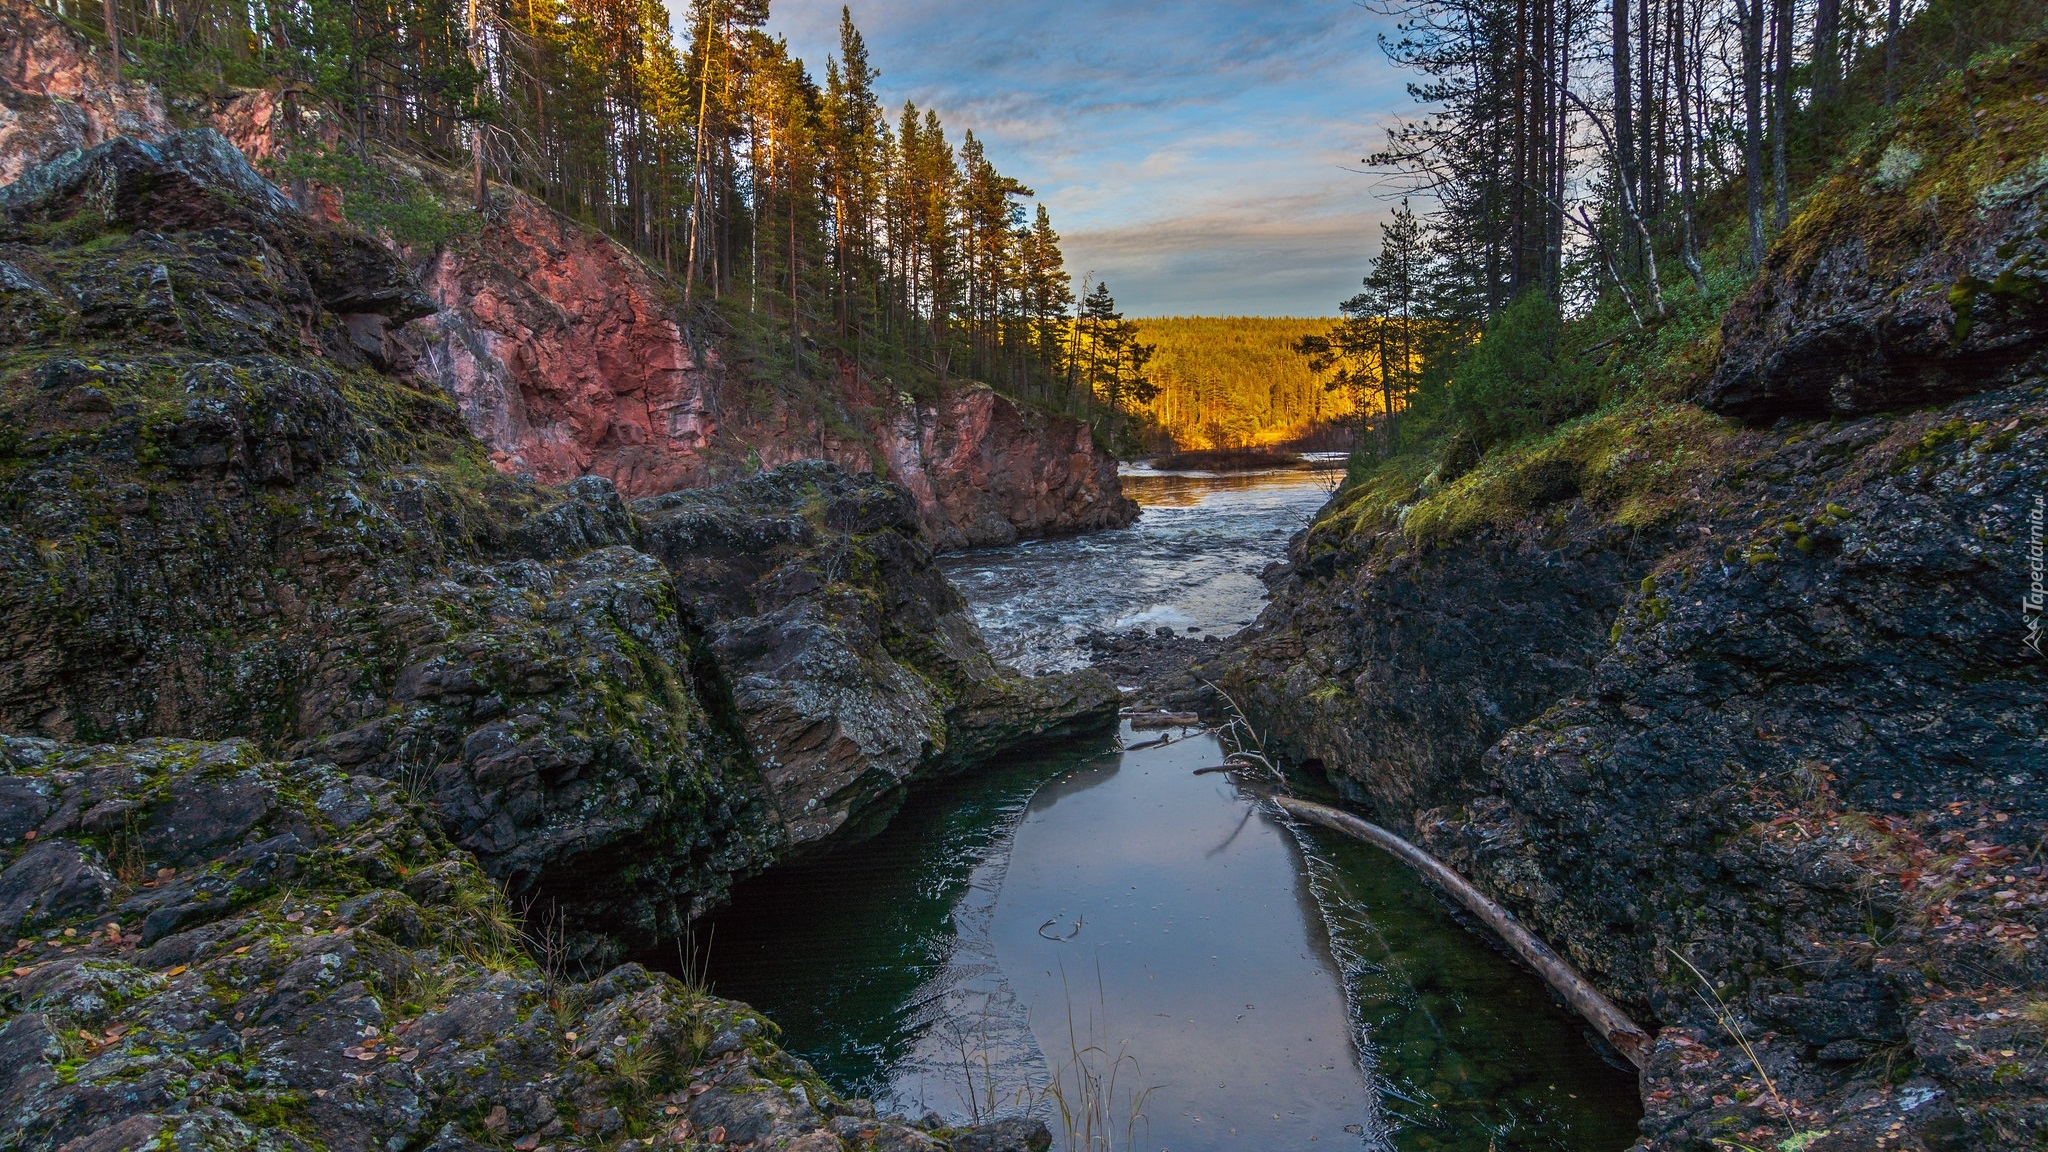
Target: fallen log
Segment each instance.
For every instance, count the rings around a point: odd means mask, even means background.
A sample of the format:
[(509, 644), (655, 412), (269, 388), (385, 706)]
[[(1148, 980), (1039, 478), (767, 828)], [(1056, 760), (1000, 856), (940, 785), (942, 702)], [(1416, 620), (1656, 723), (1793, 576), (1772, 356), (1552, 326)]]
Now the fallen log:
[(1646, 1067), (1651, 1051), (1651, 1037), (1631, 1021), (1625, 1013), (1507, 911), (1476, 888), (1461, 875), (1415, 845), (1385, 829), (1339, 809), (1276, 794), (1268, 798), (1290, 815), (1358, 838), (1386, 850), (1448, 892), (1473, 915), (1485, 923), (1558, 992), (1611, 1045), (1639, 1068)]
[(1129, 719), (1134, 729), (1150, 729), (1194, 726), (1200, 723), (1199, 714), (1191, 712), (1173, 712), (1159, 711), (1132, 714)]

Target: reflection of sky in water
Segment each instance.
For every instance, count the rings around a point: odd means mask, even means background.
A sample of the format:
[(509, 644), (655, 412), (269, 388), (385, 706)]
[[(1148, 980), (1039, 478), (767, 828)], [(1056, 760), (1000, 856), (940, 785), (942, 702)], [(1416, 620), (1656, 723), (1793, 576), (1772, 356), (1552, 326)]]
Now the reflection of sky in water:
[(988, 931), (1008, 984), (1026, 1009), (1040, 1049), (1059, 1066), (1092, 1045), (1101, 1048), (1098, 1069), (1126, 1054), (1113, 1104), (1115, 1147), (1122, 1147), (1130, 1094), (1152, 1088), (1130, 1147), (1192, 1152), (1208, 1149), (1359, 1148), (1362, 1132), (1380, 1131), (1374, 1100), (1359, 1066), (1344, 991), (1295, 843), (1284, 830), (1241, 798), (1226, 777), (1192, 775), (1223, 756), (1215, 737), (1199, 736), (1097, 762), (1042, 787), (1012, 838), (1006, 877)]
[(1226, 475), (1160, 474), (1135, 471), (1124, 474), (1124, 490), (1145, 508), (1140, 521), (1128, 528), (944, 556), (943, 568), (973, 603), (974, 614), (998, 657), (1033, 672), (1080, 667), (1087, 659), (1071, 641), (1086, 630), (1167, 627), (1226, 635), (1252, 622), (1263, 604), (1266, 590), (1257, 577), (1266, 565), (1284, 556), (1286, 542), (1328, 498), (1327, 476), (1314, 470)]

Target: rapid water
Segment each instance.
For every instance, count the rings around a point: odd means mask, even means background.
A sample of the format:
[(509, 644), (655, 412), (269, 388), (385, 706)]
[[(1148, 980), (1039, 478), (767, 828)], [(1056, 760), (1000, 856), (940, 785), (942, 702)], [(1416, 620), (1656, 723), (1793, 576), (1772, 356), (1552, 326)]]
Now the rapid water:
[(1342, 474), (1334, 469), (1218, 475), (1126, 469), (1124, 489), (1145, 508), (1141, 519), (1131, 527), (949, 555), (940, 562), (968, 600), (997, 657), (1031, 673), (1085, 666), (1086, 654), (1071, 642), (1089, 629), (1170, 628), (1224, 637), (1253, 621), (1266, 592), (1257, 576), (1267, 565), (1284, 558), (1288, 538), (1305, 527)]
[[(1027, 1109), (1045, 1117), (1067, 1148), (1170, 1150), (1361, 1148), (1410, 1150), (1623, 1149), (1635, 1138), (1634, 1077), (1605, 1063), (1541, 983), (1468, 929), (1397, 862), (1331, 832), (1285, 824), (1223, 774), (1194, 775), (1224, 753), (1208, 733), (1124, 730), (1011, 759), (920, 789), (884, 833), (823, 859), (744, 883), (709, 932), (709, 976), (719, 993), (754, 1003), (784, 1026), (784, 1041), (841, 1088), (916, 1118), (929, 1111), (955, 1122)], [(1079, 664), (1072, 637), (1093, 627), (1167, 626), (1228, 632), (1255, 616), (1264, 590), (1255, 578), (1326, 495), (1313, 473), (1126, 478), (1147, 513), (1133, 528), (956, 556), (947, 563), (995, 646), (1036, 670)]]

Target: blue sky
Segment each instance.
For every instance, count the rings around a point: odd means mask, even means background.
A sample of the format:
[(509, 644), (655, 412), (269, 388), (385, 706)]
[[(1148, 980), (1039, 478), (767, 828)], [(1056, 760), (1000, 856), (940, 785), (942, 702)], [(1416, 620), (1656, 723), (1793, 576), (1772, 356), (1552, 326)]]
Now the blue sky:
[[(881, 75), (879, 94), (893, 112), (907, 98), (939, 112), (953, 141), (967, 128), (984, 140), (997, 167), (1032, 187), (1051, 212), (1077, 284), (1086, 272), (1106, 280), (1127, 314), (1328, 315), (1357, 288), (1390, 205), (1372, 177), (1344, 170), (1381, 144), (1388, 119), (1411, 111), (1403, 77), (1388, 66), (1374, 39), (1387, 23), (1350, 0), (1198, 0), (1089, 3), (1065, 0), (855, 0), (850, 7)], [(836, 51), (840, 0), (774, 0), (770, 24), (822, 80), (825, 58)]]

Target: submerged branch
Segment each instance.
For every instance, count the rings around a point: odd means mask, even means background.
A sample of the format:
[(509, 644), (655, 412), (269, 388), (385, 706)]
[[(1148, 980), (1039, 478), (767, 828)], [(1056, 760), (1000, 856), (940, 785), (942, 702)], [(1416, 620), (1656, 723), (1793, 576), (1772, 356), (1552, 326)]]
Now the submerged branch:
[(1300, 819), (1339, 831), (1383, 848), (1450, 893), (1464, 908), (1489, 926), (1615, 1048), (1639, 1068), (1647, 1066), (1651, 1038), (1618, 1007), (1509, 913), (1456, 872), (1413, 844), (1387, 830), (1342, 810), (1277, 794), (1269, 798), (1284, 811)]

